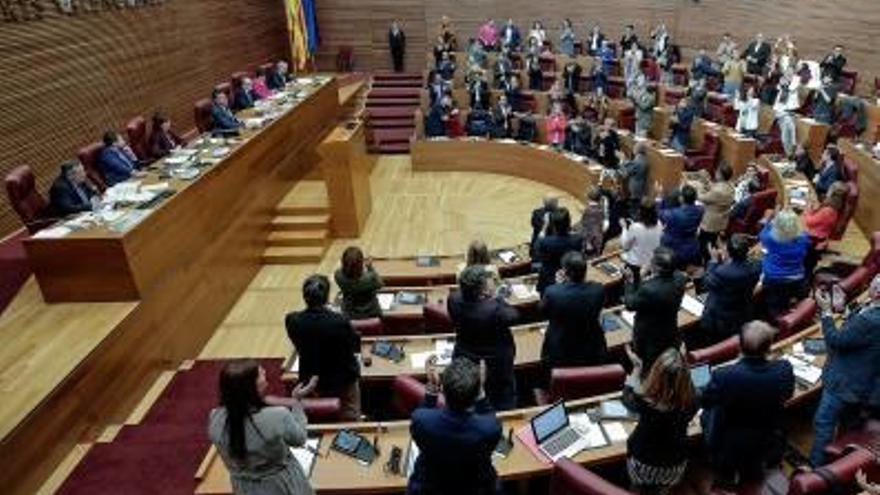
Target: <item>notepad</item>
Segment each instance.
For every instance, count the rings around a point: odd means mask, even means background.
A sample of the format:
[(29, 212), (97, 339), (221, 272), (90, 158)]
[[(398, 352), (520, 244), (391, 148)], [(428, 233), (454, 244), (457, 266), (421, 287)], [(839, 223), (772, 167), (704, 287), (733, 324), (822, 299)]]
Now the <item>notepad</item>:
[(525, 285), (526, 284), (515, 283), (510, 286), (512, 294), (516, 299), (525, 300), (533, 297), (537, 297), (537, 291), (532, 287)]
[(630, 328), (634, 327), (635, 319), (635, 312), (626, 310), (621, 311), (620, 315), (623, 320)]
[(684, 294), (681, 305), (681, 308), (695, 316), (699, 318), (702, 314), (704, 309), (704, 305), (697, 299), (689, 294)]
[(67, 235), (72, 232), (71, 228), (64, 226), (58, 226), (40, 230), (31, 237), (35, 238), (50, 239), (61, 238)]
[(290, 373), (298, 373), (300, 364), (300, 357), (297, 355), (293, 362), (289, 368)]
[(821, 378), (822, 372), (821, 368), (811, 364), (790, 354), (786, 354), (782, 357), (789, 361), (792, 365), (794, 373), (796, 379), (810, 386), (817, 384)]
[(377, 297), (380, 307), (384, 311), (389, 311), (393, 306), (395, 299), (395, 293), (378, 293)]
[(290, 451), (302, 468), (307, 477), (310, 477), (312, 471), (317, 457), (315, 452), (317, 452), (320, 444), (320, 437), (315, 437), (307, 439), (304, 447), (290, 447)]
[(604, 431), (606, 436), (611, 443), (621, 443), (626, 441), (629, 435), (621, 422), (601, 422), (601, 426)]
[(498, 258), (502, 260), (505, 263), (511, 263), (517, 259), (517, 256), (515, 252), (508, 250), (502, 250), (497, 253)]

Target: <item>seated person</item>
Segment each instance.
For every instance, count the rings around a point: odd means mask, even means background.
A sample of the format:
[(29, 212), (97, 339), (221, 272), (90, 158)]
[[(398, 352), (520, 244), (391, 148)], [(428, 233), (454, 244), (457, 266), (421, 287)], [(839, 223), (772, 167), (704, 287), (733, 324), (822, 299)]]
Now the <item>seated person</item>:
[(265, 99), (272, 95), (272, 91), (268, 86), (267, 77), (265, 69), (259, 66), (255, 71), (255, 77), (253, 80), (253, 85), (252, 89), (256, 99)]
[(456, 64), (452, 60), (448, 52), (443, 52), (441, 56), (441, 61), (437, 65), (436, 70), (442, 77), (446, 81), (453, 81), (456, 68)]
[(489, 111), (482, 108), (477, 108), (468, 113), (466, 125), (466, 132), (468, 136), (487, 138), (491, 137), (493, 129), (493, 124), (492, 115)]
[(485, 75), (482, 70), (478, 70), (468, 85), (468, 90), (470, 101), (470, 108), (474, 110), (488, 110), (490, 106), (490, 100), (488, 84), (485, 79)]
[(381, 317), (382, 312), (377, 297), (377, 293), (383, 286), (383, 281), (379, 275), (374, 269), (370, 258), (365, 259), (364, 255), (360, 248), (351, 245), (343, 253), (341, 261), (341, 267), (335, 271), (334, 278), (342, 296), (342, 312), (349, 318), (355, 320)]
[[(465, 358), (455, 358), (439, 377), (432, 365), (428, 372), (427, 394), (422, 405), (413, 412), (410, 425), (410, 435), (420, 451), (407, 486), (407, 495), (458, 494), (479, 494), (494, 495), (502, 492), (493, 463), (493, 453), (503, 434), (501, 425), (486, 395), (486, 374), (480, 370), (485, 368)], [(446, 407), (438, 407), (438, 395), (441, 391), (444, 396)]]
[(813, 180), (816, 193), (820, 199), (824, 197), (831, 185), (836, 182), (845, 180), (843, 168), (843, 157), (839, 149), (833, 145), (829, 145), (825, 150), (822, 157), (822, 166), (820, 170)]
[(308, 277), (303, 284), (302, 291), (306, 309), (302, 311), (289, 313), (285, 318), (285, 323), (287, 334), (296, 350), (299, 360), (299, 381), (304, 384), (314, 377), (318, 377), (317, 390), (320, 396), (339, 398), (342, 406), (341, 419), (348, 421), (358, 421), (360, 417), (360, 391), (359, 387), (360, 367), (355, 353), (360, 353), (360, 338), (353, 328), (348, 318), (330, 309), (328, 303), (330, 286), (327, 276), (316, 274)]
[(677, 198), (680, 204), (674, 205), (669, 199), (662, 201), (659, 213), (659, 217), (664, 226), (664, 231), (661, 241), (661, 245), (667, 247), (675, 253), (676, 263), (679, 268), (684, 268), (690, 265), (702, 266), (702, 262), (697, 234), (704, 214), (704, 207), (696, 204), (697, 192), (693, 186), (687, 184), (681, 187), (680, 192)]
[(237, 111), (252, 108), (257, 99), (253, 92), (253, 87), (251, 79), (247, 77), (241, 78), (240, 86), (235, 90), (233, 98), (233, 108)]
[(799, 217), (792, 209), (782, 209), (766, 223), (759, 236), (764, 253), (762, 260), (762, 285), (768, 312), (771, 318), (776, 318), (788, 310), (804, 293), (806, 276), (804, 263), (810, 246), (809, 237), (802, 230)]
[(174, 149), (178, 148), (184, 144), (183, 140), (171, 130), (171, 122), (169, 118), (163, 114), (157, 112), (153, 115), (152, 122), (152, 131), (149, 138), (148, 147), (151, 157), (158, 159), (169, 155)]
[(464, 130), (462, 125), (459, 111), (454, 105), (453, 97), (446, 95), (441, 100), (441, 104), (439, 105), (441, 113), (440, 117), (445, 129), (446, 136), (450, 138), (457, 138), (464, 135)]
[(452, 89), (450, 84), (443, 79), (442, 75), (438, 72), (433, 72), (432, 79), (427, 88), (429, 92), (430, 103), (432, 107), (439, 103), (443, 96), (447, 95), (451, 95)]
[(605, 298), (604, 288), (602, 284), (591, 281), (586, 281), (587, 263), (582, 254), (572, 250), (562, 257), (562, 270), (557, 276), (561, 281), (547, 288), (544, 293), (540, 306), (548, 321), (541, 352), (541, 362), (548, 379), (553, 368), (598, 365), (603, 363), (606, 351), (606, 344), (604, 332), (600, 323), (600, 316)]
[(53, 183), (50, 189), (50, 203), (52, 211), (60, 216), (65, 216), (93, 210), (93, 201), (100, 200), (100, 194), (88, 178), (82, 164), (75, 160), (69, 160), (62, 163), (60, 169), (60, 174)]
[(761, 275), (761, 263), (749, 259), (750, 241), (745, 234), (735, 234), (728, 239), (726, 253), (722, 250), (713, 250), (703, 282), (707, 295), (701, 319), (701, 328), (703, 335), (702, 347), (712, 345), (738, 333), (744, 323), (751, 320), (754, 291)]
[(518, 319), (518, 312), (500, 297), (496, 297), (496, 289), (490, 274), (480, 266), (471, 266), (464, 269), (459, 278), (459, 291), (452, 293), (447, 301), (447, 309), (456, 329), (456, 340), (452, 358), (467, 358), (475, 362), (486, 361), (486, 393), (490, 404), (497, 410), (508, 410), (516, 407), (516, 384), (513, 365), (516, 352), (515, 343), (510, 328)]
[(556, 149), (561, 149), (565, 141), (565, 133), (567, 124), (567, 120), (562, 108), (562, 104), (554, 101), (550, 115), (546, 118), (546, 130), (549, 144)]
[(498, 100), (493, 110), (493, 137), (498, 138), (511, 138), (513, 134), (512, 121), (514, 114), (514, 109), (508, 100), (507, 95), (502, 93), (498, 98)]
[(843, 214), (849, 189), (846, 183), (837, 182), (832, 185), (821, 204), (817, 205), (812, 205), (803, 213), (802, 218), (806, 232), (811, 242), (810, 249), (804, 262), (807, 278), (811, 280), (813, 272), (821, 258), (822, 252), (826, 250), (831, 237), (834, 233)]
[(97, 164), (99, 169), (103, 175), (107, 186), (110, 187), (118, 183), (123, 182), (129, 179), (133, 176), (139, 176), (138, 168), (139, 164), (137, 157), (122, 137), (114, 131), (107, 131), (103, 137), (103, 142), (104, 146), (100, 152), (97, 159)]
[(239, 119), (235, 117), (229, 106), (227, 95), (222, 91), (215, 89), (212, 94), (212, 98), (213, 102), (211, 110), (212, 132), (230, 133), (235, 132), (244, 125)]
[(787, 360), (767, 358), (777, 331), (762, 321), (752, 321), (744, 326), (740, 335), (741, 358), (733, 365), (716, 368), (702, 396), (703, 413), (701, 420), (710, 458), (716, 477), (716, 484), (734, 484), (738, 481), (754, 481), (763, 476), (765, 469), (778, 466), (786, 446), (784, 430), (786, 401), (793, 396), (795, 382), (792, 366)]
[(290, 81), (290, 76), (288, 70), (288, 64), (284, 61), (278, 61), (275, 65), (274, 69), (266, 76), (266, 83), (269, 89), (276, 91), (283, 90), (288, 82)]

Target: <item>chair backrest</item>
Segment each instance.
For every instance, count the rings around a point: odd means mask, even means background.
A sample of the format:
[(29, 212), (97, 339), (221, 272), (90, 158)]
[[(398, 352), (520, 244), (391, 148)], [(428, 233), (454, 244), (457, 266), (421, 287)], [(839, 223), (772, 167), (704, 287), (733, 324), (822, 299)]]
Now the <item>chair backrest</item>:
[(136, 116), (127, 122), (125, 128), (128, 139), (128, 144), (139, 160), (147, 160), (150, 158), (148, 150), (148, 145), (147, 126), (145, 118), (141, 116)]
[(769, 189), (758, 192), (752, 195), (752, 200), (745, 215), (744, 222), (746, 226), (746, 233), (755, 234), (757, 230), (758, 223), (763, 217), (766, 211), (774, 209), (776, 200), (777, 192), (775, 189)]
[(841, 72), (839, 80), (840, 90), (841, 92), (852, 95), (855, 94), (855, 89), (857, 82), (858, 76), (858, 72), (853, 70), (843, 69)]
[(685, 92), (683, 89), (677, 88), (667, 88), (664, 94), (664, 102), (666, 105), (673, 106), (677, 105), (680, 100), (684, 98)]
[(423, 314), (425, 329), (426, 333), (430, 334), (443, 333), (449, 333), (454, 330), (454, 326), (445, 304), (441, 303), (428, 303), (423, 306)]
[(103, 174), (98, 166), (98, 157), (105, 144), (101, 142), (93, 142), (79, 149), (76, 154), (78, 159), (83, 166), (89, 179), (102, 191), (106, 189), (106, 183)]
[(232, 102), (233, 92), (232, 84), (229, 82), (223, 82), (216, 85), (214, 89), (222, 92), (226, 94), (227, 98), (230, 103)]
[(618, 391), (623, 387), (626, 374), (624, 368), (618, 364), (609, 364), (606, 365), (565, 368), (556, 368), (552, 370), (549, 390), (552, 402), (561, 399), (571, 400)]
[(778, 317), (776, 323), (779, 333), (776, 339), (783, 339), (788, 337), (812, 323), (817, 310), (817, 305), (815, 301), (812, 297), (808, 297), (799, 302), (787, 312)]
[(352, 320), (351, 324), (354, 330), (362, 336), (380, 336), (384, 334), (384, 326), (380, 318), (367, 318), (369, 319)]
[[(423, 401), (427, 393), (425, 385), (413, 377), (406, 375), (398, 375), (394, 380), (392, 387), (393, 399), (392, 403), (396, 412), (403, 417), (409, 417), (412, 413)], [(442, 395), (438, 399), (438, 405), (442, 405), (444, 401)]]
[(303, 400), (303, 408), (310, 423), (331, 423), (339, 420), (341, 411), (341, 402), (339, 398), (307, 398)]
[(868, 468), (876, 462), (876, 455), (863, 447), (854, 446), (851, 451), (835, 461), (810, 471), (795, 472), (792, 476), (788, 493), (790, 495), (808, 495), (832, 493), (851, 493), (847, 489), (854, 488), (855, 477), (857, 472)]
[(842, 240), (847, 227), (854, 214), (859, 201), (860, 191), (857, 183), (853, 181), (847, 182), (848, 189), (844, 204), (843, 210), (839, 216), (836, 224), (830, 238), (833, 240)]
[(617, 122), (620, 129), (626, 129), (632, 132), (635, 130), (635, 109), (632, 107), (625, 107), (620, 110), (618, 114)]
[(871, 248), (864, 258), (863, 257), (862, 265), (867, 267), (871, 270), (873, 275), (880, 272), (880, 231), (872, 233), (871, 240)]
[(555, 462), (551, 474), (549, 495), (628, 495), (632, 493), (611, 483), (564, 456)]
[(30, 167), (24, 165), (13, 168), (5, 177), (5, 185), (9, 201), (12, 206), (29, 232), (34, 233), (47, 225), (41, 221), (50, 218), (49, 206), (46, 200), (37, 190), (34, 176)]
[(199, 133), (204, 133), (210, 131), (212, 127), (212, 119), (211, 115), (212, 101), (206, 97), (195, 102), (194, 107), (194, 122)]
[(861, 293), (868, 285), (875, 274), (868, 266), (859, 266), (838, 283), (850, 299)]
[(687, 356), (690, 363), (703, 363), (713, 365), (720, 364), (734, 359), (739, 355), (740, 347), (739, 335), (735, 335), (713, 345), (692, 351), (689, 351)]
[(231, 85), (233, 89), (237, 89), (241, 87), (241, 83), (243, 79), (249, 76), (248, 72), (242, 71), (237, 71), (231, 75), (230, 80)]

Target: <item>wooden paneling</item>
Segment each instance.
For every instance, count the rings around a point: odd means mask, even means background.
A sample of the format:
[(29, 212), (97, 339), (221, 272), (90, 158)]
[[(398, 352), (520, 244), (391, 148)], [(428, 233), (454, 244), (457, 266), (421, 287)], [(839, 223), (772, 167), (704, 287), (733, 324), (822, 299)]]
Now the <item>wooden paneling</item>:
[[(880, 25), (880, 7), (875, 0), (828, 1), (824, 0), (703, 0), (696, 2), (685, 0), (620, 0), (613, 2), (602, 0), (434, 0), (430, 1), (400, 0), (321, 0), (318, 12), (322, 35), (322, 61), (330, 60), (340, 44), (356, 45), (356, 66), (362, 68), (389, 68), (390, 64), (384, 32), (391, 18), (401, 18), (408, 37), (407, 69), (421, 68), (410, 64), (416, 54), (422, 54), (434, 39), (439, 19), (444, 13), (452, 19), (462, 42), (475, 35), (478, 26), (487, 16), (500, 20), (511, 17), (524, 29), (535, 19), (543, 19), (551, 40), (557, 41), (561, 19), (571, 17), (581, 38), (590, 26), (598, 21), (607, 34), (619, 38), (624, 24), (632, 22), (643, 39), (657, 22), (666, 21), (675, 42), (692, 49), (705, 44), (714, 49), (723, 32), (730, 31), (742, 44), (760, 30), (771, 40), (784, 33), (792, 34), (803, 57), (822, 57), (837, 41), (845, 45), (851, 67), (859, 70), (862, 87), (880, 73), (880, 60), (875, 55), (877, 30)], [(418, 17), (418, 9), (423, 7), (424, 17)], [(427, 40), (427, 45), (420, 44), (420, 40)]]
[[(49, 1), (42, 20), (0, 24), (0, 136), (0, 175), (22, 163), (35, 169), (40, 189), (45, 195), (61, 160), (73, 157), (77, 148), (97, 139), (108, 128), (121, 128), (129, 118), (161, 108), (169, 114), (176, 128), (186, 130), (192, 127), (192, 105), (195, 100), (207, 96), (215, 83), (226, 80), (232, 72), (252, 68), (261, 63), (287, 56), (286, 20), (281, 0), (166, 0), (161, 5), (83, 14), (71, 17), (61, 16)], [(4, 191), (0, 200), (0, 236), (21, 226), (11, 209)]]

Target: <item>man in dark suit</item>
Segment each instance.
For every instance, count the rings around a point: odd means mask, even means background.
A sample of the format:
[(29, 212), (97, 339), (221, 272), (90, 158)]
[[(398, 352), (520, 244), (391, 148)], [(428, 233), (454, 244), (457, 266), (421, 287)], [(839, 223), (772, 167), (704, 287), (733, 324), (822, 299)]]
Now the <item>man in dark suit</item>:
[(106, 183), (108, 187), (127, 180), (134, 176), (140, 175), (138, 170), (139, 164), (137, 157), (124, 140), (119, 134), (113, 131), (106, 131), (103, 137), (103, 142), (104, 146), (100, 152), (97, 159), (97, 164), (103, 175)]
[(658, 216), (664, 225), (664, 230), (661, 240), (661, 245), (670, 249), (675, 255), (677, 266), (683, 269), (689, 265), (702, 265), (703, 261), (701, 256), (699, 243), (697, 235), (705, 210), (703, 206), (695, 204), (698, 196), (694, 187), (686, 183), (679, 192), (677, 205), (670, 199), (664, 200)]
[(513, 19), (508, 19), (500, 34), (500, 39), (502, 46), (511, 50), (518, 50), (521, 40), (521, 36), (519, 28), (514, 23)]
[(290, 79), (288, 72), (288, 64), (284, 61), (278, 61), (273, 70), (267, 75), (267, 86), (272, 90), (282, 90)]
[(537, 262), (537, 255), (535, 250), (536, 244), (540, 234), (544, 228), (545, 223), (549, 222), (550, 213), (558, 208), (558, 198), (554, 196), (549, 195), (544, 197), (542, 206), (533, 210), (531, 216), (532, 234), (530, 244), (530, 256), (533, 262)]
[(490, 106), (489, 86), (485, 78), (485, 73), (481, 70), (476, 72), (475, 76), (470, 84), (468, 89), (471, 109), (488, 110)]
[(509, 51), (507, 49), (503, 49), (497, 58), (493, 69), (494, 75), (494, 81), (496, 89), (504, 89), (509, 79), (513, 73), (513, 65), (509, 55)]
[[(582, 71), (581, 67), (576, 61), (571, 61), (564, 66), (562, 75), (564, 86), (567, 96), (573, 100), (573, 95), (578, 94), (580, 90), (580, 82)], [(572, 111), (576, 111), (576, 107), (572, 107)]]
[(581, 252), (572, 251), (563, 256), (562, 265), (561, 282), (548, 287), (544, 293), (541, 304), (542, 311), (549, 321), (545, 335), (541, 353), (541, 361), (548, 375), (553, 368), (564, 367), (597, 365), (602, 363), (607, 349), (604, 334), (599, 319), (605, 298), (603, 286), (597, 282), (585, 281), (587, 264)]
[[(443, 372), (442, 377), (438, 378), (432, 366), (428, 370), (427, 394), (424, 403), (412, 413), (410, 429), (412, 438), (420, 452), (408, 482), (407, 495), (457, 494), (492, 495), (501, 493), (492, 459), (493, 452), (502, 436), (502, 428), (486, 396), (484, 389), (485, 375), (482, 367), (465, 358), (456, 358)], [(437, 382), (441, 382), (446, 408), (437, 408), (437, 399), (440, 387)]]
[(705, 340), (703, 346), (711, 345), (738, 333), (743, 323), (751, 320), (751, 309), (754, 290), (760, 277), (762, 269), (760, 263), (749, 259), (750, 242), (745, 234), (734, 234), (727, 242), (727, 254), (710, 248), (713, 260), (709, 262), (704, 279), (704, 285), (707, 292), (704, 309), (701, 318), (701, 327)]
[(597, 56), (602, 46), (602, 42), (606, 39), (600, 28), (600, 26), (596, 23), (593, 27), (591, 32), (585, 41), (586, 43), (586, 49), (589, 56)]
[(835, 45), (832, 52), (824, 58), (820, 65), (821, 71), (823, 76), (830, 76), (834, 82), (838, 81), (841, 75), (842, 71), (846, 64), (847, 60), (843, 53), (843, 49), (842, 45)]
[(647, 155), (647, 143), (639, 141), (635, 144), (633, 150), (634, 155), (632, 159), (623, 165), (621, 175), (626, 187), (628, 208), (630, 218), (636, 218), (641, 204), (648, 192), (648, 183), (649, 167)]
[(742, 54), (742, 59), (747, 62), (747, 73), (755, 75), (762, 75), (769, 60), (771, 55), (771, 46), (765, 41), (762, 33), (758, 33)]
[(83, 165), (75, 160), (62, 162), (60, 175), (54, 181), (50, 189), (50, 203), (53, 211), (60, 216), (64, 216), (92, 210), (92, 199), (100, 196), (97, 190), (88, 179)]
[(443, 78), (446, 81), (453, 81), (454, 75), (456, 69), (456, 65), (451, 58), (449, 52), (443, 52), (441, 56), (441, 60), (437, 65), (436, 70)]
[(539, 235), (535, 248), (537, 257), (540, 262), (540, 267), (537, 288), (538, 292), (543, 295), (545, 289), (555, 282), (557, 272), (561, 267), (561, 261), (563, 256), (570, 251), (580, 251), (583, 246), (583, 238), (571, 231), (571, 223), (570, 214), (567, 208), (559, 207), (552, 211), (549, 216), (549, 221)]
[(629, 50), (632, 45), (634, 44), (638, 45), (639, 43), (638, 37), (635, 31), (634, 25), (630, 24), (625, 25), (625, 30), (620, 40), (620, 45), (621, 53), (624, 53)]
[(393, 21), (389, 30), (388, 38), (389, 46), (392, 58), (393, 66), (395, 72), (402, 72), (404, 67), (404, 60), (406, 41), (406, 37), (397, 20)]
[(350, 421), (360, 421), (360, 391), (359, 387), (360, 367), (355, 354), (360, 352), (360, 339), (347, 318), (341, 314), (331, 310), (327, 306), (330, 285), (326, 276), (316, 274), (308, 277), (303, 284), (303, 297), (307, 307), (304, 311), (289, 313), (285, 318), (285, 324), (288, 335), (296, 350), (299, 362), (299, 378), (301, 383), (306, 383), (314, 376), (318, 377), (318, 393), (325, 397), (338, 397), (341, 402), (343, 419)]
[(643, 370), (649, 370), (657, 357), (670, 347), (679, 347), (681, 340), (678, 327), (678, 315), (688, 278), (681, 272), (676, 270), (675, 253), (669, 249), (661, 246), (655, 250), (652, 263), (653, 276), (643, 278), (639, 284), (635, 283), (632, 271), (627, 268), (624, 270), (626, 279), (624, 301), (626, 309), (636, 312), (632, 337), (634, 353), (643, 361)]
[(742, 357), (735, 364), (716, 369), (702, 396), (703, 414), (701, 418), (704, 435), (716, 474), (716, 481), (736, 484), (741, 479), (751, 480), (760, 477), (765, 467), (778, 465), (785, 446), (784, 432), (784, 405), (794, 392), (794, 377), (792, 365), (784, 359), (769, 360), (767, 356), (777, 331), (764, 322), (754, 321), (745, 325), (740, 336)]
[(826, 463), (824, 449), (833, 439), (836, 428), (842, 419), (863, 407), (877, 394), (880, 380), (880, 274), (872, 280), (868, 291), (870, 301), (864, 306), (850, 313), (841, 328), (837, 328), (833, 314), (833, 308), (841, 309), (845, 305), (846, 295), (839, 285), (834, 286), (833, 293), (829, 294), (827, 290), (816, 290), (815, 299), (821, 311), (821, 326), (828, 354), (822, 376), (823, 390), (821, 399), (814, 416), (814, 440), (809, 461), (816, 467)]
[(215, 89), (212, 94), (212, 99), (213, 103), (211, 109), (212, 131), (217, 132), (223, 132), (227, 133), (237, 131), (243, 124), (239, 119), (235, 117), (229, 106), (227, 95), (222, 91)]
[(516, 408), (516, 388), (513, 365), (516, 351), (515, 344), (510, 328), (518, 319), (518, 312), (499, 297), (495, 296), (496, 289), (487, 271), (481, 265), (474, 265), (466, 268), (459, 277), (460, 290), (449, 297), (447, 304), (448, 311), (455, 327), (456, 339), (453, 357), (466, 357), (474, 361), (485, 360), (487, 368), (486, 390), (489, 401), (495, 409), (501, 410)]
[(233, 99), (233, 108), (237, 111), (252, 108), (256, 99), (252, 89), (253, 88), (253, 84), (249, 77), (242, 78), (239, 86), (235, 91)]
[(430, 105), (434, 106), (438, 104), (444, 95), (451, 93), (451, 87), (449, 83), (445, 81), (439, 72), (434, 72), (432, 77), (433, 77), (427, 88), (429, 92)]

